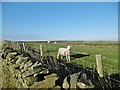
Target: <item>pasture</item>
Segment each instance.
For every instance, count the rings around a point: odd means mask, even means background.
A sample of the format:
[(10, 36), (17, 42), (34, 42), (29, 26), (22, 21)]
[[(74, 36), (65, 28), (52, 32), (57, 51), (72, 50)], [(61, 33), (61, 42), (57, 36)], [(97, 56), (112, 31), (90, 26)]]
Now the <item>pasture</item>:
[[(25, 46), (29, 46), (33, 48), (34, 49), (36, 50), (34, 51), (40, 52), (40, 45), (43, 45), (43, 55), (47, 55), (54, 56), (56, 59), (57, 55), (58, 49), (62, 47), (65, 47), (69, 45), (71, 46), (71, 53), (70, 51), (71, 58), (71, 62), (75, 64), (78, 64), (85, 68), (87, 67), (89, 68), (93, 68), (93, 70), (96, 66), (96, 54), (101, 54), (102, 56), (103, 66), (104, 74), (109, 75), (115, 74), (118, 73), (118, 44), (115, 42), (86, 42), (82, 41), (84, 42), (80, 42), (76, 41), (76, 42), (69, 41), (65, 42), (59, 42), (55, 43), (51, 42), (52, 43), (42, 42), (25, 42)], [(65, 60), (65, 58), (64, 58), (60, 60)]]
[[(43, 88), (41, 87), (49, 88), (53, 88), (57, 87), (61, 88), (65, 88), (67, 82), (67, 88), (78, 88), (107, 88), (111, 89), (114, 88), (119, 87), (120, 83), (118, 69), (118, 44), (114, 42), (77, 42), (73, 41), (59, 42), (53, 43), (55, 42), (46, 43), (48, 42), (26, 42), (4, 41), (4, 43), (1, 52), (1, 61), (3, 64), (2, 68), (4, 72), (0, 72), (3, 77), (2, 77), (1, 81), (3, 81), (3, 83), (0, 87), (7, 88), (11, 88), (15, 87), (20, 88), (24, 87), (25, 88)], [(66, 62), (66, 58), (64, 57), (61, 59), (57, 59), (58, 48), (62, 48), (66, 47), (69, 45), (71, 46), (70, 53), (70, 57), (71, 61), (70, 62)], [(96, 70), (99, 65), (96, 65), (96, 54), (98, 57), (98, 54), (101, 54), (102, 58), (103, 68), (104, 77), (102, 73), (98, 75), (99, 71), (97, 72)], [(85, 87), (82, 87), (80, 83), (84, 83)], [(52, 86), (47, 83), (51, 81), (52, 85)], [(43, 55), (41, 58), (41, 52), (39, 51), (42, 51)], [(41, 46), (42, 44), (42, 49), (40, 50)], [(85, 82), (82, 81), (84, 78)], [(97, 60), (97, 62), (99, 61), (101, 60)], [(45, 77), (50, 77), (48, 78)]]

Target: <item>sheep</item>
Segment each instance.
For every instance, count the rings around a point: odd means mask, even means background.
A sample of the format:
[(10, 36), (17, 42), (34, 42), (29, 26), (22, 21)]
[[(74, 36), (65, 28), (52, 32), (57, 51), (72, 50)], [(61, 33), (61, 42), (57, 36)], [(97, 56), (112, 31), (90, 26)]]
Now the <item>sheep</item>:
[(67, 63), (68, 62), (70, 62), (70, 46), (67, 46), (67, 48), (59, 48), (58, 50), (57, 59), (58, 59), (60, 55), (62, 59), (62, 56), (66, 56)]
[(51, 41), (46, 42), (49, 43), (51, 43)]
[(56, 42), (53, 43), (56, 44)]

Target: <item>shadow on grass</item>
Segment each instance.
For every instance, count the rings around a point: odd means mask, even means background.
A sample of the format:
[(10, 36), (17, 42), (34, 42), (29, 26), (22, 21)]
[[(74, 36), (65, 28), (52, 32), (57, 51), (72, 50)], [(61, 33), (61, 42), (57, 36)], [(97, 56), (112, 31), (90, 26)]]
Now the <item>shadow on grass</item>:
[(74, 55), (70, 55), (71, 59), (72, 60), (78, 58), (86, 57), (87, 56), (91, 56), (88, 54), (72, 54)]

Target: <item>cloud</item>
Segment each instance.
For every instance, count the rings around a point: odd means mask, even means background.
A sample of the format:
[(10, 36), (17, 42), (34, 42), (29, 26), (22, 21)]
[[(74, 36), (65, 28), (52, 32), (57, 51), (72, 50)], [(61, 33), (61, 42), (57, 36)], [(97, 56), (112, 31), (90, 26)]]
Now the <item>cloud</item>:
[(40, 35), (34, 34), (29, 35), (31, 34), (27, 35), (28, 34), (4, 34), (3, 37), (4, 40), (24, 40), (22, 41), (27, 40), (37, 41), (40, 40), (38, 41), (45, 40), (93, 40), (91, 41), (96, 40), (94, 41), (98, 40), (102, 40), (106, 41), (104, 40), (111, 41), (118, 41), (118, 36), (112, 35), (106, 36), (108, 35), (60, 35), (62, 36), (58, 35), (60, 36), (56, 35), (58, 36), (52, 35), (47, 35), (43, 34), (45, 35), (39, 34)]
[(5, 34), (1, 37), (3, 37), (3, 39), (12, 40), (34, 40), (38, 39), (38, 36), (36, 35), (29, 35), (25, 34), (27, 35), (23, 34)]

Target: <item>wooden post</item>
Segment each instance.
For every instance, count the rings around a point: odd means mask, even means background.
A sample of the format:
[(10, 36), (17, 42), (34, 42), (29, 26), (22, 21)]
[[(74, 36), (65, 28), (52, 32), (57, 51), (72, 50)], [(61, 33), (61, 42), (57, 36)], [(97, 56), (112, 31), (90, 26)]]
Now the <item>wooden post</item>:
[(25, 44), (23, 42), (23, 49), (25, 52)]
[(43, 56), (42, 49), (42, 45), (40, 45), (40, 56), (42, 57)]
[(96, 55), (96, 59), (97, 71), (100, 77), (103, 77), (103, 70), (102, 63), (101, 56), (102, 55), (98, 54)]

